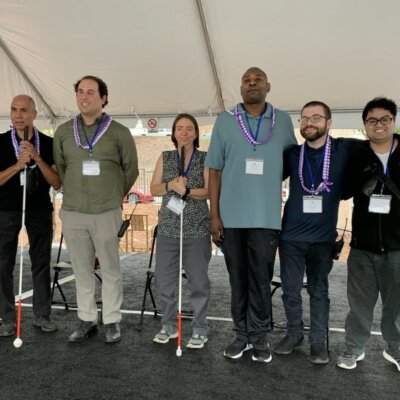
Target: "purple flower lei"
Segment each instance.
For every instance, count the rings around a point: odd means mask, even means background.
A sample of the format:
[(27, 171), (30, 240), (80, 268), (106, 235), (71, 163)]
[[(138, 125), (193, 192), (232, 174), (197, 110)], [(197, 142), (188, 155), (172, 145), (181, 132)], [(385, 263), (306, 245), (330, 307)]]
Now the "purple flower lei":
[(274, 107), (271, 104), (271, 109), (272, 123), (268, 133), (265, 139), (261, 141), (256, 141), (251, 134), (244, 123), (242, 115), (239, 112), (239, 105), (235, 105), (237, 106), (234, 109), (234, 115), (239, 126), (241, 132), (245, 138), (250, 144), (255, 145), (262, 145), (266, 144), (271, 140), (274, 127), (275, 127), (275, 120), (276, 115)]
[(331, 138), (328, 136), (325, 147), (325, 151), (324, 156), (322, 174), (322, 181), (317, 189), (312, 188), (311, 190), (305, 187), (303, 175), (303, 171), (305, 150), (305, 143), (301, 146), (298, 172), (301, 185), (304, 191), (313, 195), (317, 195), (323, 191), (330, 192), (330, 187), (334, 183), (329, 181), (330, 160), (331, 156)]
[[(79, 134), (78, 124), (78, 120), (79, 116), (75, 116), (73, 119), (73, 128), (75, 143), (78, 148), (82, 148), (88, 150), (90, 146), (86, 145), (82, 145)], [(92, 143), (93, 147), (103, 135), (106, 131), (111, 123), (112, 119), (112, 117), (106, 114), (106, 118), (100, 129), (96, 132), (96, 135)]]
[[(20, 148), (18, 144), (17, 137), (16, 138), (17, 135), (15, 127), (12, 127), (11, 132), (11, 138), (16, 158), (19, 159), (20, 152)], [(38, 155), (40, 155), (40, 142), (39, 135), (38, 131), (36, 127), (33, 127), (34, 134), (35, 140), (34, 138), (35, 145), (35, 149)]]

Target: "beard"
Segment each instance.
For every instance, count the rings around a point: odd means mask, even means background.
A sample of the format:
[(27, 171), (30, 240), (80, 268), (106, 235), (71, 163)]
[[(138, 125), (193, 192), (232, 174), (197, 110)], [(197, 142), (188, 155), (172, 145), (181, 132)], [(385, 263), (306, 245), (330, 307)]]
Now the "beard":
[(306, 131), (310, 128), (309, 127), (301, 128), (300, 131), (301, 134), (304, 139), (310, 142), (313, 142), (324, 136), (328, 131), (327, 127), (323, 127), (314, 127), (314, 129), (311, 133)]

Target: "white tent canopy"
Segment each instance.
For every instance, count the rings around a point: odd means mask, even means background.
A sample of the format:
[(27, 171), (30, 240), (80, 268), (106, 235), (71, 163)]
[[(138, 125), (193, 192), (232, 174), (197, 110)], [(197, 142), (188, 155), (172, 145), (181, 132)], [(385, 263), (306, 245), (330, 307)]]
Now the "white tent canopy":
[(276, 107), (289, 111), (297, 118), (298, 111), (306, 101), (317, 99), (324, 101), (334, 110), (334, 128), (361, 128), (360, 111), (368, 100), (379, 95), (389, 96), (399, 103), (400, 85), (398, 74), (400, 59), (397, 43), (400, 36), (400, 2), (396, 0), (369, 2), (357, 0), (168, 0), (69, 0), (0, 0), (0, 128), (5, 129), (9, 124), (9, 103), (16, 94), (25, 93), (32, 95), (38, 104), (39, 126), (55, 124), (77, 113), (73, 88), (74, 81), (87, 74), (99, 75), (109, 86), (108, 112), (132, 128), (139, 117), (158, 117), (161, 126), (169, 127), (173, 116), (180, 112), (188, 112), (200, 117), (214, 116), (241, 100), (239, 90), (241, 74), (250, 66), (259, 66), (267, 72), (272, 88), (268, 98)]

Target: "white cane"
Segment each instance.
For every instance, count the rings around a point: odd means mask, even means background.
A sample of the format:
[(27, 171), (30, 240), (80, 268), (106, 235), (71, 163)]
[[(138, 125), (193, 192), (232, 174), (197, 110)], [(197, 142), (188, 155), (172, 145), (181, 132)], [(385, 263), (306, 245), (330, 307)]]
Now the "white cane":
[[(180, 357), (182, 354), (181, 344), (182, 342), (182, 284), (182, 271), (183, 267), (182, 263), (183, 255), (183, 219), (184, 201), (182, 198), (181, 202), (180, 225), (180, 234), (179, 257), (179, 273), (178, 296), (178, 314), (177, 318), (178, 332), (176, 356)], [(184, 176), (185, 154), (185, 147), (183, 146), (181, 147), (180, 162), (180, 176), (182, 177)]]
[(178, 296), (178, 318), (177, 316), (178, 334), (177, 343), (176, 356), (180, 357), (182, 354), (181, 344), (182, 342), (182, 278), (183, 262), (182, 264), (183, 256), (183, 216), (184, 200), (181, 200), (181, 204), (182, 210), (180, 216), (180, 237), (179, 260), (179, 273)]
[[(24, 251), (23, 234), (20, 240), (20, 255), (19, 278), (18, 301), (17, 315), (16, 334), (16, 338), (13, 343), (14, 347), (18, 348), (22, 346), (23, 342), (20, 336), (21, 332), (21, 324), (22, 302), (22, 291), (23, 269), (23, 249)], [(23, 232), (25, 224), (25, 211), (26, 201), (27, 171), (27, 167), (26, 163), (24, 167), (23, 188), (22, 213), (22, 222), (21, 227)], [(24, 139), (26, 142), (29, 138), (29, 127), (25, 125), (24, 132)]]

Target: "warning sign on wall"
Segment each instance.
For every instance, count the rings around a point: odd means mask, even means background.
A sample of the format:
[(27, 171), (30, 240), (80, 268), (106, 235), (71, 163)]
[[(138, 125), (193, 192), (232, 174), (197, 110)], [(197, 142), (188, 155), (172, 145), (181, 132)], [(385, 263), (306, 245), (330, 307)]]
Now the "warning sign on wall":
[(148, 132), (158, 132), (158, 119), (156, 118), (148, 118), (147, 120), (147, 124)]

